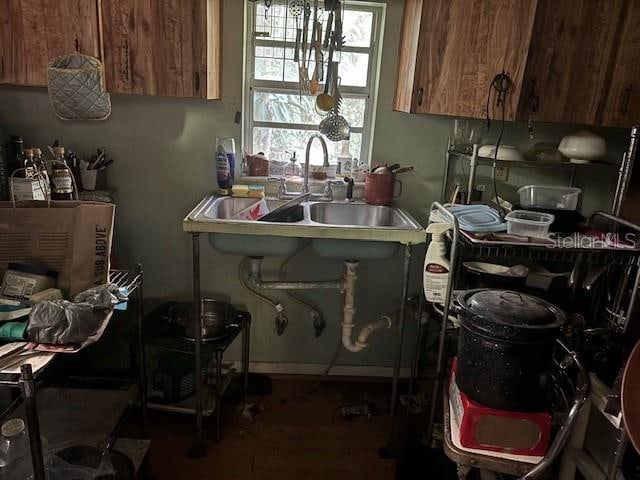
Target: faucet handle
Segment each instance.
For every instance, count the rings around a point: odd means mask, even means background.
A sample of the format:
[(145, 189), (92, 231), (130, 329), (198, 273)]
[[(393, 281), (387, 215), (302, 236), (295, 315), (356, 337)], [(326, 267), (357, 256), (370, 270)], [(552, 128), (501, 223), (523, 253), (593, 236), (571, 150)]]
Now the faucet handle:
[(330, 200), (328, 201), (333, 201), (333, 193), (332, 186), (343, 185), (343, 181), (328, 179), (326, 182), (324, 190), (324, 196), (328, 198)]

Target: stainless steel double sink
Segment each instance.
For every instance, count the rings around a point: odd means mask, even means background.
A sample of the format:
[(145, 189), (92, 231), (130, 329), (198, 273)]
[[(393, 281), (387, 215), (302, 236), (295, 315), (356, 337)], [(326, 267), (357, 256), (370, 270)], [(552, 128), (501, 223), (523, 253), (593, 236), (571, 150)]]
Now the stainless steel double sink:
[[(346, 259), (384, 259), (394, 256), (401, 243), (421, 243), (425, 242), (423, 227), (403, 210), (394, 207), (373, 205), (357, 202), (333, 202), (307, 201), (287, 210), (273, 222), (246, 220), (234, 218), (236, 214), (257, 203), (258, 199), (208, 196), (185, 218), (183, 225), (186, 231), (210, 233), (210, 242), (215, 249), (223, 253), (257, 256), (286, 256), (292, 254), (310, 242), (319, 255), (329, 258)], [(270, 211), (284, 204), (283, 200), (266, 199)]]

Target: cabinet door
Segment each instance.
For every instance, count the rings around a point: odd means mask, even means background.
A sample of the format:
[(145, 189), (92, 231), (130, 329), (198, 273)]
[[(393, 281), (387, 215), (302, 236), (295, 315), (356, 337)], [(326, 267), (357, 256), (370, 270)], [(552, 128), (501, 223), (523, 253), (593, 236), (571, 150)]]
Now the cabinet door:
[[(506, 119), (514, 119), (517, 111), (517, 102), (520, 94), (537, 1), (533, 0), (423, 0), (420, 33), (417, 55), (414, 112), (440, 114), (482, 118), (486, 116), (486, 107), (490, 84), (496, 75), (504, 71), (512, 80), (513, 84), (506, 105)], [(491, 111), (490, 115), (494, 117), (500, 113)]]
[(76, 51), (101, 58), (99, 30), (99, 0), (2, 0), (2, 14), (0, 14), (0, 83), (33, 86), (46, 86), (46, 74), (48, 65), (55, 57)]
[(419, 99), (419, 94), (418, 90), (415, 86), (418, 49), (421, 36), (420, 30), (423, 6), (424, 0), (406, 0), (404, 6), (403, 20), (402, 24), (400, 45), (398, 59), (398, 66), (394, 104), (394, 110), (410, 113), (415, 112), (415, 104)]
[(627, 3), (621, 24), (620, 35), (616, 48), (610, 82), (607, 87), (606, 101), (602, 110), (601, 124), (611, 126), (629, 127), (640, 122), (640, 1), (632, 0)]
[(107, 87), (110, 92), (183, 97), (219, 98), (220, 54), (220, 0), (102, 0), (105, 61), (107, 76)]
[(530, 47), (520, 105), (519, 119), (526, 120), (532, 113), (538, 121), (580, 124), (596, 124), (604, 101), (609, 80), (609, 69), (617, 38), (618, 27), (625, 0), (611, 0), (604, 2), (600, 0), (539, 0), (535, 24)]

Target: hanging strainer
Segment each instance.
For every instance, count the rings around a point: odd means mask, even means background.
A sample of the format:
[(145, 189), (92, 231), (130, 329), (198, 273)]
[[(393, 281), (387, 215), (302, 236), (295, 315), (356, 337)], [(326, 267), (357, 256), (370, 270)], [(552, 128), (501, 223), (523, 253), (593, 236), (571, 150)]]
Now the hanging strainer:
[(331, 141), (337, 142), (348, 139), (350, 135), (350, 126), (347, 120), (333, 109), (320, 123), (319, 127), (319, 131)]

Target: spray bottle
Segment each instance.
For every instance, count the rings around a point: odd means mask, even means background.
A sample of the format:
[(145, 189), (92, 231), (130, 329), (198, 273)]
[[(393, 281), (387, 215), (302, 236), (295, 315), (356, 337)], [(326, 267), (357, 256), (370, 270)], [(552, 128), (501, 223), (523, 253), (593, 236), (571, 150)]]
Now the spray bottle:
[(447, 223), (431, 223), (427, 228), (426, 232), (432, 235), (430, 243), (425, 257), (423, 277), (423, 283), (425, 296), (427, 301), (440, 304), (444, 303), (449, 280), (450, 263), (446, 256), (446, 248), (444, 240), (444, 235), (452, 226)]

